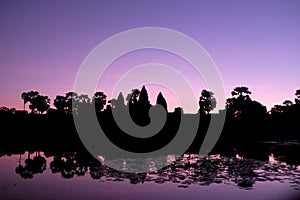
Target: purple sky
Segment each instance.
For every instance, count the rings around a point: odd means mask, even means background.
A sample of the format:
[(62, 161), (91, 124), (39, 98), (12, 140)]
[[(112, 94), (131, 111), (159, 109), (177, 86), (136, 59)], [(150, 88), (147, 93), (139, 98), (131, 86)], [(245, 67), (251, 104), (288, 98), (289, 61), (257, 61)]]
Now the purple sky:
[[(300, 1), (265, 1), (135, 1), (131, 0), (115, 1), (8, 1), (1, 0), (0, 7), (0, 106), (22, 108), (22, 101), (20, 95), (23, 91), (38, 90), (42, 94), (47, 95), (53, 100), (57, 94), (64, 94), (72, 89), (76, 73), (87, 54), (99, 43), (112, 35), (132, 28), (150, 26), (169, 28), (179, 31), (193, 38), (203, 46), (211, 56), (218, 67), (224, 82), (227, 98), (234, 86), (248, 86), (252, 92), (252, 98), (260, 102), (269, 108), (275, 104), (280, 104), (286, 99), (294, 100), (295, 89), (300, 89), (300, 64)], [(106, 93), (111, 89), (107, 82), (98, 86)], [(109, 75), (114, 76), (122, 66), (114, 66)], [(158, 56), (156, 51), (154, 58), (159, 62), (169, 56)], [(200, 94), (202, 83), (197, 84), (190, 80)], [(134, 57), (141, 62), (149, 61), (146, 56)], [(152, 103), (155, 98), (156, 92), (150, 92)], [(173, 102), (171, 95), (166, 94), (167, 101)], [(185, 65), (176, 65), (185, 69)], [(127, 64), (131, 62), (128, 55)], [(192, 112), (188, 107), (184, 110)]]

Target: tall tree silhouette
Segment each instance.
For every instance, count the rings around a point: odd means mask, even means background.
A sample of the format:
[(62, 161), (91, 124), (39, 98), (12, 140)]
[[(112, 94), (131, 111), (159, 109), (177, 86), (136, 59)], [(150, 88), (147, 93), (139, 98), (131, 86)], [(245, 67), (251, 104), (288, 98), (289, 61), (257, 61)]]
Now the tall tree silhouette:
[(248, 88), (249, 87), (235, 87), (237, 88), (233, 88), (235, 89), (231, 92), (232, 96), (237, 98), (247, 100), (245, 99), (250, 98), (249, 95), (250, 93), (251, 95), (251, 93)]
[(55, 106), (58, 111), (62, 112), (66, 112), (67, 108), (66, 98), (63, 96), (57, 95), (54, 101), (53, 105)]
[(0, 115), (11, 115), (15, 114), (16, 109), (14, 108), (0, 107)]
[(283, 103), (285, 106), (290, 107), (294, 104), (293, 103), (291, 100), (285, 100)]
[(161, 92), (160, 91), (157, 97), (156, 104), (158, 104), (162, 106), (166, 111), (168, 110), (167, 107), (167, 103)]
[(35, 97), (31, 99), (29, 107), (34, 113), (35, 108), (39, 113), (40, 114), (41, 114), (49, 109), (50, 105), (50, 98), (49, 100), (48, 96), (37, 95), (36, 97), (35, 95)]
[(247, 87), (237, 87), (230, 93), (232, 94), (232, 98), (228, 98), (226, 103), (226, 107), (228, 111), (233, 118), (237, 118), (237, 117), (241, 116), (241, 114), (246, 112), (247, 104), (249, 104), (250, 101), (251, 103), (251, 99), (249, 95), (251, 93)]
[[(31, 91), (29, 92), (24, 92), (21, 94), (21, 98), (22, 98), (24, 102), (23, 106), (23, 110), (25, 110), (25, 104), (29, 102), (34, 98), (39, 95), (39, 92), (35, 91)], [(31, 108), (31, 112), (33, 113), (33, 111)]]
[(140, 91), (137, 89), (132, 89), (132, 92), (129, 94), (127, 96), (126, 101), (127, 99), (127, 104), (129, 111), (130, 115), (132, 119), (135, 123), (139, 123), (140, 118), (141, 117), (137, 115), (137, 114), (139, 110), (138, 100), (140, 95)]
[(270, 113), (273, 114), (278, 114), (276, 115), (283, 113), (284, 111), (284, 109), (282, 105), (275, 105), (271, 108)]
[(81, 94), (82, 95), (78, 96), (78, 111), (77, 109), (78, 113), (79, 113), (84, 110), (88, 107), (91, 106), (91, 99), (87, 96), (89, 95)]
[(291, 110), (292, 112), (293, 106), (293, 102), (290, 100), (285, 100), (282, 104), (284, 105), (275, 105), (271, 108), (270, 112), (272, 115), (276, 115), (278, 116), (280, 114), (290, 114)]
[[(69, 114), (76, 113), (78, 108), (79, 101), (78, 94), (75, 92), (68, 92), (67, 94), (66, 92), (65, 98), (66, 106), (66, 110), (67, 114)], [(74, 107), (72, 103), (72, 102), (74, 102)]]
[(93, 103), (95, 106), (96, 112), (98, 112), (102, 111), (106, 103), (106, 98), (107, 96), (102, 92), (96, 92), (93, 97)]
[(91, 99), (87, 96), (89, 95), (81, 94), (82, 95), (78, 96), (79, 103), (90, 103), (91, 101)]
[(22, 178), (27, 179), (33, 178), (34, 173), (35, 174), (42, 173), (46, 170), (46, 160), (42, 155), (41, 157), (40, 152), (36, 152), (36, 156), (32, 159), (30, 158), (30, 154), (28, 151), (28, 157), (25, 161), (25, 166), (22, 166), (21, 163), (21, 154), (19, 160), (19, 164), (16, 168), (15, 172), (21, 176)]
[(286, 105), (282, 108), (284, 108), (284, 113), (287, 118), (289, 118), (292, 113), (293, 109), (293, 102), (290, 100), (285, 100), (283, 103), (283, 105)]
[(300, 89), (296, 90), (295, 96), (296, 94), (295, 102), (296, 104), (300, 104)]
[(24, 102), (23, 107), (24, 112), (25, 110), (25, 104), (30, 101), (30, 100), (29, 96), (27, 92), (23, 92), (21, 95), (21, 99), (22, 98)]
[(206, 90), (202, 90), (200, 99), (199, 100), (200, 113), (202, 113), (209, 114), (215, 107), (216, 109), (216, 99), (213, 97), (214, 93)]
[(140, 93), (141, 92), (137, 89), (132, 89), (132, 91), (129, 95), (128, 93), (126, 100), (127, 100), (127, 105), (130, 107), (132, 107), (134, 104), (136, 107)]
[(255, 120), (261, 120), (265, 117), (266, 111), (266, 107), (262, 105), (258, 102), (256, 101), (252, 101), (249, 95), (251, 93), (247, 87), (235, 87), (231, 94), (234, 97), (227, 99), (226, 105), (229, 115), (234, 118), (244, 119), (244, 120), (248, 119)]

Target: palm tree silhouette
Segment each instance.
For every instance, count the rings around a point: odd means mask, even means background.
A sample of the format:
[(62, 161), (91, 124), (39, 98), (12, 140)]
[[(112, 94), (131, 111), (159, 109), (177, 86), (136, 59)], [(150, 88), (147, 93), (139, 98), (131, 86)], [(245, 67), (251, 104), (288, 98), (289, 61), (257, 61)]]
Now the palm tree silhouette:
[(23, 107), (24, 112), (25, 110), (25, 104), (30, 101), (30, 98), (27, 92), (23, 92), (21, 95), (21, 99), (22, 98), (24, 102)]
[[(31, 91), (29, 92), (23, 92), (21, 95), (21, 97), (23, 100), (24, 101), (23, 110), (25, 110), (25, 105), (28, 101), (29, 102), (34, 98), (39, 95), (39, 92), (35, 91)], [(33, 114), (33, 109), (32, 112)]]

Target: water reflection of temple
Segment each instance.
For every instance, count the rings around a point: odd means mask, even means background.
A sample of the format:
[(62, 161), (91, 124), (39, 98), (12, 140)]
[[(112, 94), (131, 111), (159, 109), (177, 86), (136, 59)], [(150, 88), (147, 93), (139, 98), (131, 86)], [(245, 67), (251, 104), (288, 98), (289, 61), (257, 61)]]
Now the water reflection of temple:
[[(287, 182), (296, 189), (300, 189), (300, 175), (299, 158), (293, 157), (292, 159), (293, 154), (287, 156), (287, 152), (282, 151), (276, 151), (273, 147), (266, 160), (261, 160), (247, 157), (247, 153), (241, 152), (225, 156), (219, 154), (215, 154), (202, 158), (195, 154), (185, 154), (178, 159), (173, 155), (169, 155), (163, 158), (170, 164), (162, 169), (157, 169), (149, 162), (149, 168), (152, 168), (151, 172), (134, 174), (117, 171), (105, 165), (86, 152), (82, 151), (56, 152), (42, 152), (38, 151), (32, 152), (27, 151), (20, 154), (19, 162), (15, 170), (23, 179), (33, 178), (37, 174), (42, 174), (48, 168), (54, 174), (61, 174), (61, 177), (68, 179), (80, 176), (89, 176), (93, 179), (107, 181), (124, 181), (128, 180), (131, 184), (141, 184), (145, 182), (154, 182), (158, 184), (162, 184), (166, 182), (170, 182), (182, 188), (186, 188), (190, 185), (200, 185), (207, 186), (213, 184), (229, 184), (246, 189), (251, 189), (255, 183), (259, 182), (270, 181)], [(288, 151), (295, 151), (299, 145), (294, 149), (290, 147)], [(2, 156), (7, 154), (1, 153)]]

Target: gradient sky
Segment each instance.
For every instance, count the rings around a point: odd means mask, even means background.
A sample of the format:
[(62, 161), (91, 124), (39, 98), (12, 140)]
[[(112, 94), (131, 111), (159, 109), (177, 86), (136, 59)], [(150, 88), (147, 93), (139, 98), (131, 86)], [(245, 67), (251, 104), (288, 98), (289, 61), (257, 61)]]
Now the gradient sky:
[[(22, 108), (22, 101), (20, 96), (23, 91), (38, 90), (42, 95), (47, 95), (53, 100), (57, 94), (62, 95), (72, 90), (76, 73), (84, 59), (92, 49), (102, 41), (114, 34), (133, 28), (151, 26), (169, 28), (179, 31), (193, 38), (205, 48), (217, 65), (224, 82), (227, 98), (234, 86), (248, 86), (252, 92), (252, 98), (260, 102), (269, 108), (275, 104), (280, 104), (286, 99), (294, 100), (295, 89), (300, 89), (300, 66), (300, 1), (294, 0), (281, 1), (271, 0), (248, 1), (244, 0), (234, 1), (154, 1), (133, 0), (81, 1), (21, 1), (1, 0), (0, 8), (0, 106)], [(126, 63), (132, 63), (129, 58), (139, 60), (140, 64), (149, 60), (144, 52), (138, 53), (134, 57), (127, 56)], [(106, 78), (119, 76), (122, 66), (119, 61), (119, 65), (112, 68)], [(156, 52), (152, 52), (150, 60), (155, 58), (159, 62), (163, 60), (168, 64), (168, 55), (161, 56)], [(108, 93), (112, 86), (105, 82), (98, 87)], [(190, 80), (200, 95), (203, 83), (197, 84)], [(167, 101), (173, 102), (171, 108), (177, 106), (171, 95), (166, 92)], [(172, 62), (179, 68), (185, 69), (186, 65)], [(150, 93), (152, 104), (155, 98), (156, 91)], [(193, 112), (188, 108), (184, 108), (187, 112)]]

